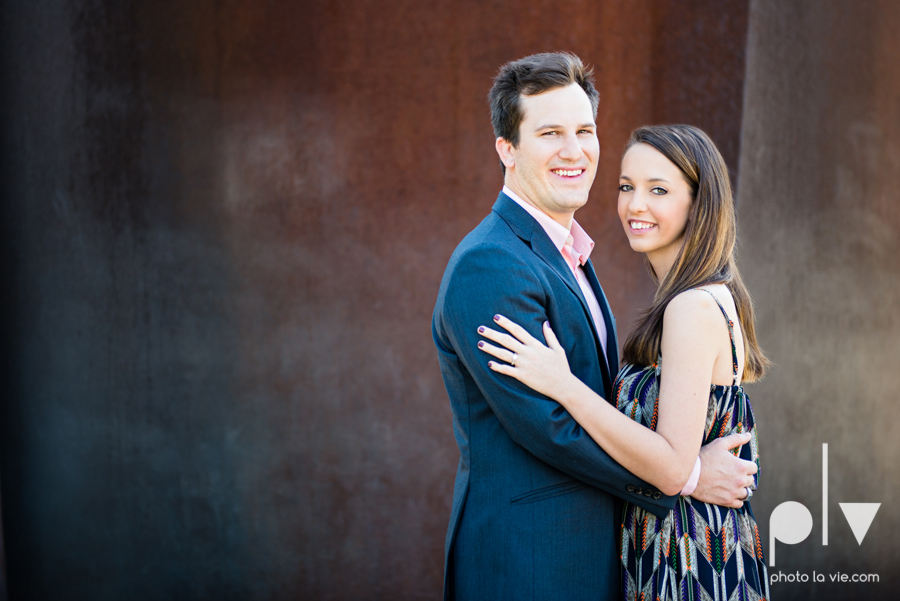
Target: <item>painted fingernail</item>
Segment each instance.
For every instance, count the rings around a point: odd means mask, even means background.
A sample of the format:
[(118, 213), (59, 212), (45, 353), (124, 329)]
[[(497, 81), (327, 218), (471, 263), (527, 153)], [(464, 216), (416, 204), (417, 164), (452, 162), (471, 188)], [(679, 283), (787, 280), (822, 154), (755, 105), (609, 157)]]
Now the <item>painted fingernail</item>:
[(479, 341), (477, 344), (478, 348), (482, 348), (484, 347), (484, 343), (483, 341)]
[(494, 320), (495, 321), (499, 321), (500, 317), (500, 316), (498, 313), (496, 316), (495, 314), (493, 318)]
[(488, 363), (489, 368), (493, 368), (494, 366), (494, 362), (490, 361)]
[(546, 327), (549, 327), (549, 321), (545, 321), (543, 325)]
[(484, 326), (479, 326), (478, 329), (478, 333), (484, 333), (485, 330)]

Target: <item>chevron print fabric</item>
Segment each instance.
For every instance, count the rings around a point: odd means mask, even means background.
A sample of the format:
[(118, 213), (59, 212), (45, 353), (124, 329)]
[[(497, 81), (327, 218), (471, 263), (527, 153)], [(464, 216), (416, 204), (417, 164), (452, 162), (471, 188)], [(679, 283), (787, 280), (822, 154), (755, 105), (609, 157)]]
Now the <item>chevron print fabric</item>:
[[(769, 599), (768, 577), (758, 528), (748, 503), (739, 509), (706, 504), (689, 497), (681, 497), (672, 512), (661, 519), (632, 504), (626, 504), (621, 525), (620, 548), (623, 582), (623, 598), (628, 601), (764, 601)], [(703, 445), (734, 432), (751, 432), (751, 442), (741, 447), (740, 457), (759, 463), (758, 443), (753, 412), (747, 396), (737, 382), (737, 363), (732, 322), (728, 321), (734, 367), (733, 386), (711, 385)], [(620, 371), (614, 387), (619, 410), (640, 423), (655, 430), (656, 424), (659, 386), (662, 358), (655, 365), (645, 368), (627, 365)]]

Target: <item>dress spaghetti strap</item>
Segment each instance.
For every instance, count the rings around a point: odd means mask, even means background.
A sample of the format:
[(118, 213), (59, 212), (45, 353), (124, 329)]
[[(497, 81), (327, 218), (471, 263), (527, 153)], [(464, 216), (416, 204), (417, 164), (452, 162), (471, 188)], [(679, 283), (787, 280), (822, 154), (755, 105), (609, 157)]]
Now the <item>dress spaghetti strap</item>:
[(732, 386), (737, 385), (738, 375), (738, 362), (734, 337), (733, 322), (729, 317), (726, 311), (720, 302), (714, 294), (708, 290), (701, 288), (695, 288), (691, 290), (701, 290), (708, 293), (713, 299), (719, 307), (727, 322), (732, 351), (733, 367), (733, 379)]

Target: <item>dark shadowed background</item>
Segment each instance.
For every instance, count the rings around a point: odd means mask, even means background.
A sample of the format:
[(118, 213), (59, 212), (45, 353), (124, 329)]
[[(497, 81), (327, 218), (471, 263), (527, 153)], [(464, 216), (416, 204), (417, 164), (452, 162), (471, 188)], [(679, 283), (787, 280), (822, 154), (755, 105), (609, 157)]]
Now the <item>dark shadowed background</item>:
[[(900, 382), (895, 361), (900, 321), (892, 312), (900, 295), (897, 194), (892, 179), (900, 166), (899, 10), (887, 0), (820, 4), (793, 0), (663, 0), (423, 2), (20, 0), (0, 7), (2, 110), (0, 250), (3, 397), (0, 403), (0, 468), (7, 589), (13, 601), (67, 599), (436, 599), (441, 593), (443, 543), (458, 455), (429, 328), (440, 275), (455, 245), (489, 210), (502, 183), (485, 97), (500, 64), (535, 52), (568, 49), (594, 65), (601, 98), (598, 120), (602, 159), (590, 203), (577, 216), (598, 244), (592, 258), (624, 333), (653, 290), (638, 256), (630, 251), (614, 211), (619, 155), (631, 129), (645, 123), (688, 122), (707, 130), (720, 147), (738, 184), (742, 269), (758, 304), (761, 342), (778, 365), (768, 380), (751, 388), (760, 425), (764, 477), (753, 506), (765, 533), (771, 509), (788, 499), (805, 503), (817, 520), (812, 536), (797, 547), (778, 546), (778, 570), (881, 574), (879, 584), (772, 585), (775, 599), (891, 599), (900, 547), (890, 536), (899, 519), (890, 501), (900, 482), (892, 397)], [(862, 545), (857, 544), (836, 504), (847, 500), (884, 503)], [(819, 521), (822, 442), (831, 445), (831, 541), (823, 548)]]

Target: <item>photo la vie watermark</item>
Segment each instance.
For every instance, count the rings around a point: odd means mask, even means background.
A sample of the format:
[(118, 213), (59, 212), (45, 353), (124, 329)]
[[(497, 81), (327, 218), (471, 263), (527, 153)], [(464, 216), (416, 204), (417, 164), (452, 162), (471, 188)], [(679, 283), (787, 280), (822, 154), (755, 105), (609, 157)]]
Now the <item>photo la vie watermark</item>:
[(880, 582), (880, 576), (877, 574), (851, 574), (836, 572), (825, 574), (813, 571), (811, 575), (807, 573), (802, 573), (798, 571), (793, 573), (785, 573), (778, 571), (769, 574), (770, 585), (780, 583), (807, 583), (811, 582), (820, 583), (830, 582), (835, 583), (857, 583)]
[[(808, 508), (802, 504), (794, 501), (788, 501), (780, 504), (771, 512), (769, 524), (769, 564), (771, 568), (776, 565), (775, 544), (776, 540), (786, 544), (797, 544), (805, 540), (812, 530), (813, 518)], [(779, 571), (770, 573), (770, 583), (789, 582), (833, 582), (837, 583), (880, 582), (879, 574), (849, 574), (838, 572), (824, 574), (813, 571), (811, 575), (806, 573), (783, 573)], [(877, 503), (838, 503), (859, 545), (861, 545), (881, 504)], [(822, 483), (822, 546), (828, 546), (828, 444), (824, 442), (822, 452), (823, 470)]]

